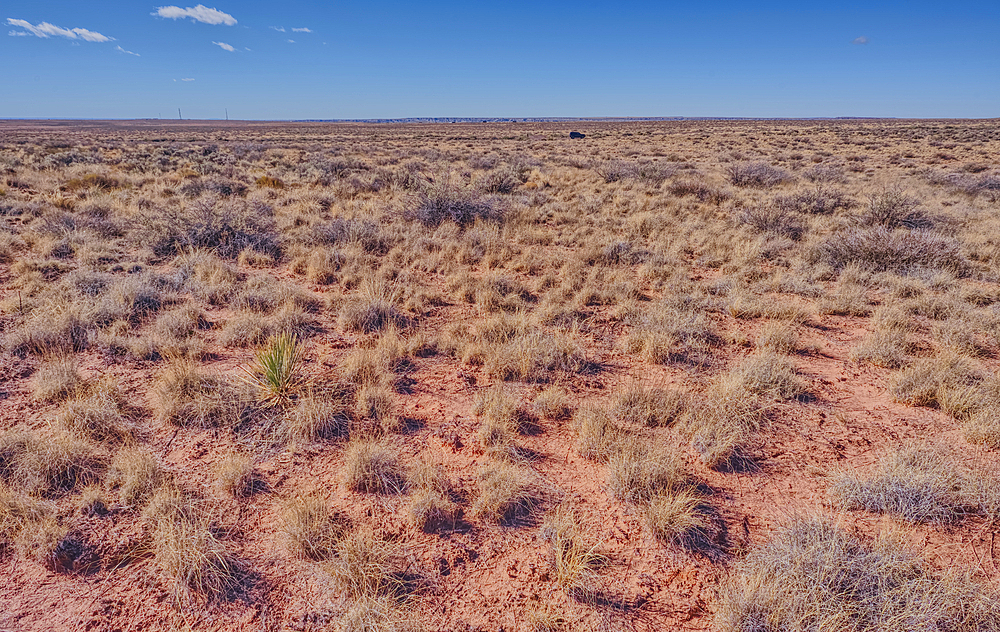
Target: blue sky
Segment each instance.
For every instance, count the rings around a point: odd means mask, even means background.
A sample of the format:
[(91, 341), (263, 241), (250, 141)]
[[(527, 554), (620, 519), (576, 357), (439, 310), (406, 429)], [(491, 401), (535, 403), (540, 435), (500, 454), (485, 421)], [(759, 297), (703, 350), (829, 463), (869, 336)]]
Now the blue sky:
[(185, 118), (246, 119), (589, 116), (695, 116), (806, 117), (813, 116), (1000, 117), (1000, 1), (986, 2), (575, 2), (327, 2), (181, 2), (4, 0), (1, 7), (0, 60), (4, 67), (0, 117), (105, 118), (176, 118), (179, 106)]

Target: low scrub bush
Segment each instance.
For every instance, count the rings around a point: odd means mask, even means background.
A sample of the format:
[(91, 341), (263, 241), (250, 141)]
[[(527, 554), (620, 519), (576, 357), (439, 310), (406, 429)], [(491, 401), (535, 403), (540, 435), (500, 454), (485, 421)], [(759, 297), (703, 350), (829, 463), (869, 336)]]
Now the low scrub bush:
[(476, 497), (471, 506), (471, 517), (491, 523), (507, 524), (523, 520), (530, 520), (547, 496), (545, 487), (538, 475), (522, 466), (501, 461), (485, 463), (478, 472)]
[(499, 198), (483, 195), (473, 188), (465, 188), (450, 184), (447, 180), (442, 183), (431, 186), (421, 194), (414, 207), (407, 215), (411, 218), (428, 227), (436, 227), (448, 220), (463, 228), (471, 226), (478, 220), (493, 221), (502, 221), (507, 214), (507, 204)]
[(351, 443), (345, 454), (344, 484), (349, 490), (357, 492), (383, 494), (400, 494), (408, 489), (408, 480), (404, 466), (398, 460), (395, 452), (385, 445), (371, 441), (363, 440)]
[(729, 165), (726, 169), (726, 174), (729, 180), (733, 185), (741, 187), (764, 188), (770, 188), (784, 183), (792, 179), (790, 174), (781, 168), (775, 167), (763, 162), (737, 162)]
[(954, 569), (936, 576), (924, 561), (911, 554), (898, 543), (887, 539), (871, 541), (856, 536), (836, 525), (820, 519), (800, 519), (778, 530), (764, 546), (753, 551), (736, 567), (733, 578), (723, 592), (716, 623), (723, 632), (752, 632), (764, 630), (795, 632), (838, 630), (909, 632), (913, 630), (949, 630), (955, 632), (988, 632), (1000, 630), (1000, 601), (994, 592), (974, 580), (971, 574)]
[(852, 264), (870, 272), (893, 272), (904, 274), (922, 271), (947, 271), (959, 276), (968, 274), (971, 266), (961, 252), (961, 246), (957, 240), (929, 231), (892, 230), (880, 225), (870, 227), (854, 228), (842, 231), (822, 241), (811, 255), (812, 263), (825, 263), (838, 271)]
[(637, 383), (632, 385), (619, 395), (612, 410), (613, 416), (622, 423), (651, 427), (664, 427), (673, 424), (689, 405), (689, 399), (683, 392), (671, 389), (646, 388)]
[(966, 474), (956, 467), (954, 461), (941, 451), (909, 449), (895, 452), (884, 456), (879, 467), (869, 475), (850, 474), (839, 477), (832, 488), (832, 494), (846, 510), (860, 509), (875, 513), (896, 515), (913, 522), (945, 524), (960, 520), (971, 513), (979, 513), (978, 491)]
[(236, 200), (220, 201), (212, 197), (204, 197), (183, 207), (172, 207), (151, 217), (151, 221), (135, 234), (134, 239), (138, 244), (150, 247), (154, 254), (160, 257), (168, 257), (199, 249), (209, 250), (224, 258), (234, 260), (245, 250), (251, 250), (277, 258), (281, 254), (273, 210), (270, 206), (258, 200)]

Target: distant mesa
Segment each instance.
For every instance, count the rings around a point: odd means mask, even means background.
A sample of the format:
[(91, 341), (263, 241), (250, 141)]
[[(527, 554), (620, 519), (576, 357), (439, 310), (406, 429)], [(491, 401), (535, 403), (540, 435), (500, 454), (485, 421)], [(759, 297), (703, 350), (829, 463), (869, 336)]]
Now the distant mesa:
[(574, 139), (581, 139), (585, 138), (585, 134), (578, 132), (574, 131), (570, 131), (569, 138)]

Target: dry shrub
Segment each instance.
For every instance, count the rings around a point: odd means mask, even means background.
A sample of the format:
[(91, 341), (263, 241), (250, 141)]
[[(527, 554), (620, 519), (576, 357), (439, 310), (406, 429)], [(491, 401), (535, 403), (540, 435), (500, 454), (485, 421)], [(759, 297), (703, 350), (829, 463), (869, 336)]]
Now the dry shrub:
[(945, 270), (961, 276), (969, 273), (970, 265), (961, 252), (961, 245), (957, 240), (927, 230), (892, 230), (880, 225), (870, 227), (854, 228), (834, 234), (819, 244), (811, 256), (813, 263), (825, 263), (838, 270), (853, 264), (864, 270), (875, 272), (894, 272), (903, 274), (926, 270)]
[(506, 448), (512, 445), (517, 435), (524, 430), (528, 421), (525, 411), (521, 408), (519, 403), (503, 385), (496, 385), (478, 394), (472, 412), (480, 418), (481, 424), (477, 433), (480, 445), (485, 450)]
[(704, 499), (691, 487), (683, 487), (653, 497), (646, 507), (646, 520), (650, 531), (657, 539), (689, 549), (696, 549), (701, 546), (710, 527), (704, 509)]
[(990, 589), (976, 582), (970, 574), (954, 569), (935, 576), (927, 564), (907, 551), (902, 545), (887, 538), (871, 541), (860, 538), (827, 521), (814, 518), (796, 520), (788, 526), (778, 530), (764, 546), (751, 552), (737, 567), (733, 578), (723, 592), (716, 622), (724, 632), (753, 632), (764, 630), (799, 632), (822, 630), (879, 630), (898, 632), (947, 629), (956, 632), (986, 632), (1000, 630), (1000, 601)]
[(744, 207), (735, 218), (738, 224), (750, 226), (756, 231), (763, 234), (787, 238), (796, 241), (800, 240), (806, 232), (806, 225), (795, 213), (778, 206), (757, 205)]
[(388, 494), (400, 494), (407, 490), (408, 482), (405, 468), (396, 457), (397, 452), (387, 445), (367, 440), (350, 443), (345, 454), (344, 485), (351, 491), (367, 493)]
[(690, 179), (678, 179), (667, 185), (668, 191), (673, 195), (679, 197), (693, 196), (701, 202), (709, 202), (718, 205), (731, 197), (729, 193), (702, 181)]
[(490, 523), (507, 524), (522, 520), (530, 520), (535, 512), (544, 501), (547, 494), (542, 480), (534, 472), (519, 465), (501, 461), (485, 463), (480, 469), (477, 476), (477, 495), (471, 507), (471, 516)]
[(862, 224), (870, 226), (882, 226), (888, 229), (902, 228), (915, 229), (928, 229), (933, 227), (935, 221), (919, 208), (919, 201), (907, 195), (900, 189), (887, 189), (881, 192), (870, 194), (868, 208), (859, 218)]
[(152, 533), (152, 545), (156, 563), (169, 580), (175, 600), (182, 603), (201, 597), (211, 600), (231, 598), (239, 590), (244, 573), (242, 564), (215, 534), (212, 528), (212, 521), (205, 503), (172, 486), (163, 486), (155, 493), (142, 514)]
[(939, 450), (907, 449), (885, 455), (877, 469), (867, 476), (853, 474), (840, 476), (833, 485), (832, 494), (846, 510), (862, 509), (874, 513), (897, 515), (912, 522), (945, 524), (960, 520), (971, 513), (980, 512), (978, 492), (968, 475), (957, 468), (953, 457)]
[(689, 398), (682, 391), (671, 389), (645, 388), (641, 383), (634, 383), (617, 397), (612, 412), (613, 416), (624, 424), (632, 424), (650, 427), (664, 427), (672, 425), (677, 418), (681, 415), (689, 404)]
[(327, 500), (321, 496), (313, 494), (292, 498), (285, 502), (282, 509), (283, 529), (288, 548), (296, 556), (313, 560), (325, 560), (333, 555), (339, 542), (346, 534), (351, 524), (345, 515), (331, 511)]
[(151, 215), (148, 223), (144, 223), (141, 231), (137, 230), (134, 239), (139, 245), (148, 246), (158, 257), (168, 257), (198, 249), (209, 250), (227, 259), (235, 259), (246, 249), (270, 255), (277, 258), (281, 252), (272, 207), (259, 200), (229, 200), (221, 201), (212, 196), (205, 196), (183, 207), (170, 207)]
[(45, 530), (45, 525), (53, 520), (56, 508), (50, 502), (39, 500), (0, 482), (0, 556), (4, 556), (5, 549), (12, 546), (22, 549), (32, 549), (32, 542), (40, 532)]
[(763, 162), (736, 162), (726, 167), (726, 174), (729, 180), (733, 185), (741, 187), (764, 188), (770, 188), (784, 183), (792, 179), (791, 175), (783, 169), (775, 167)]
[(502, 221), (508, 213), (506, 203), (499, 198), (490, 196), (484, 196), (475, 189), (451, 185), (446, 178), (439, 184), (429, 187), (422, 193), (411, 211), (407, 212), (408, 217), (417, 221), (425, 226), (433, 228), (447, 221), (451, 221), (461, 227), (469, 227), (478, 220), (494, 221)]
[(839, 189), (825, 187), (821, 185), (809, 190), (775, 198), (775, 205), (782, 210), (793, 212), (821, 215), (829, 215), (840, 209), (849, 209), (856, 203)]

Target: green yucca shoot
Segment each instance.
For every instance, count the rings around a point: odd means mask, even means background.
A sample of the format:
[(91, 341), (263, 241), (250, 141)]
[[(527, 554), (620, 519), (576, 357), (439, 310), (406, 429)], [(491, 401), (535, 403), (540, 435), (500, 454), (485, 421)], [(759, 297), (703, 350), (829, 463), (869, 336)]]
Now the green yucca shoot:
[(261, 400), (272, 405), (277, 405), (289, 402), (304, 385), (304, 379), (296, 373), (303, 353), (296, 337), (286, 332), (270, 338), (262, 349), (256, 352), (254, 365), (244, 369), (248, 376), (248, 382), (259, 389), (261, 393)]

